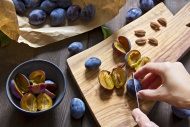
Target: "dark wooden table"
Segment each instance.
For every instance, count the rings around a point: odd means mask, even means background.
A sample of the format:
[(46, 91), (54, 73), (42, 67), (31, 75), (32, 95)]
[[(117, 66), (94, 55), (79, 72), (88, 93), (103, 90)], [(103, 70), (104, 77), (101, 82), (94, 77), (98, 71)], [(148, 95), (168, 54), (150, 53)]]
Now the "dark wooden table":
[[(12, 43), (8, 46), (0, 49), (0, 99), (0, 127), (96, 127), (97, 125), (87, 106), (85, 114), (81, 119), (77, 120), (73, 119), (70, 114), (69, 104), (72, 98), (76, 97), (82, 99), (82, 96), (67, 66), (66, 59), (70, 57), (70, 54), (67, 49), (68, 45), (75, 41), (79, 41), (83, 43), (84, 49), (91, 47), (103, 40), (103, 36), (100, 26), (98, 28), (83, 34), (52, 44), (39, 48), (32, 48), (24, 44)], [(57, 108), (47, 114), (39, 116), (28, 116), (19, 111), (12, 106), (8, 100), (7, 97), (5, 88), (6, 80), (8, 76), (14, 67), (21, 63), (31, 59), (44, 59), (52, 62), (59, 66), (65, 75), (67, 82), (67, 87), (66, 94), (64, 98)], [(180, 119), (174, 116), (171, 111), (170, 105), (162, 102), (157, 102), (152, 109), (148, 115), (149, 118), (157, 124), (162, 127), (185, 127), (190, 126), (190, 119)], [(132, 7), (139, 6), (139, 0), (127, 0), (126, 5), (121, 9), (119, 14), (115, 18), (109, 22), (104, 25), (108, 26), (111, 30), (112, 34), (125, 25), (125, 15), (128, 10)], [(174, 15), (186, 4), (190, 1), (190, 0), (165, 0), (165, 4)], [(189, 73), (190, 71), (190, 51), (180, 60), (184, 65)]]

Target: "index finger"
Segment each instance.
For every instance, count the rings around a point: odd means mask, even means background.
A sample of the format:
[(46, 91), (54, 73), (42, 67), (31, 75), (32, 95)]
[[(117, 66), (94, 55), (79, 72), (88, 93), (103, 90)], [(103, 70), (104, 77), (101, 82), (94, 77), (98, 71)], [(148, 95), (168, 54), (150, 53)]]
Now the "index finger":
[(134, 73), (134, 77), (138, 79), (138, 78), (142, 78), (149, 73), (153, 73), (159, 75), (160, 76), (164, 70), (163, 69), (163, 63), (155, 63), (151, 62), (149, 63), (148, 63), (139, 69), (138, 71)]

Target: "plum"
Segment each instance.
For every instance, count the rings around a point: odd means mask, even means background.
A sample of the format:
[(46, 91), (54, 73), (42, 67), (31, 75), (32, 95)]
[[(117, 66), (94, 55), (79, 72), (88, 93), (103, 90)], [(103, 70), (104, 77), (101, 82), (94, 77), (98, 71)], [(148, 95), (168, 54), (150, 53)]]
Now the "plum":
[(73, 98), (70, 103), (70, 108), (71, 114), (73, 118), (78, 119), (82, 117), (84, 115), (85, 111), (85, 105), (83, 101), (81, 99), (77, 98)]
[(28, 86), (28, 91), (34, 94), (39, 94), (43, 92), (44, 92), (44, 91), (46, 88), (46, 84), (42, 84), (44, 83), (40, 84), (32, 85)]
[(118, 39), (118, 41), (114, 41), (112, 45), (113, 50), (119, 54), (124, 55), (130, 51), (131, 49), (131, 43), (129, 39), (123, 36), (119, 36)]
[(83, 47), (82, 43), (80, 42), (75, 42), (71, 43), (68, 47), (68, 51), (73, 55), (78, 53), (82, 51)]
[(37, 7), (41, 4), (41, 0), (23, 0), (23, 2), (24, 2), (26, 7), (29, 8), (33, 8)]
[(57, 96), (55, 94), (51, 92), (47, 89), (45, 89), (44, 92), (45, 93), (52, 99), (53, 99)]
[(29, 19), (29, 23), (32, 25), (39, 25), (45, 22), (47, 16), (45, 12), (43, 10), (39, 9), (33, 9), (35, 10), (31, 11), (28, 17)]
[(57, 6), (64, 9), (67, 9), (72, 5), (72, 1), (70, 0), (58, 0), (57, 2)]
[(190, 110), (176, 107), (175, 106), (171, 106), (172, 111), (177, 117), (182, 118), (188, 118), (190, 115)]
[(13, 0), (14, 6), (17, 14), (23, 14), (26, 10), (25, 3), (24, 5), (23, 1), (19, 0)]
[(21, 108), (27, 111), (36, 112), (37, 110), (37, 100), (35, 95), (31, 93), (26, 93), (22, 98), (20, 102)]
[(51, 26), (57, 26), (61, 25), (64, 21), (66, 17), (66, 13), (64, 9), (61, 8), (57, 8), (53, 10), (50, 14), (50, 22)]
[(29, 81), (33, 84), (37, 84), (46, 82), (45, 81), (45, 72), (42, 70), (38, 70), (31, 72), (29, 76)]
[(15, 77), (15, 81), (19, 89), (23, 94), (28, 92), (28, 91), (27, 87), (31, 85), (30, 84), (29, 81), (25, 75), (18, 73)]
[(93, 70), (98, 68), (101, 64), (101, 60), (95, 57), (92, 57), (88, 59), (85, 61), (85, 67), (90, 70)]
[(53, 81), (49, 80), (47, 80), (45, 81), (46, 87), (46, 89), (50, 91), (51, 92), (55, 92), (56, 88), (57, 90), (57, 86)]
[(90, 4), (88, 5), (82, 9), (80, 14), (80, 18), (84, 20), (90, 20), (94, 17), (95, 13), (96, 10), (94, 5), (92, 4)]
[(21, 99), (23, 96), (23, 94), (19, 89), (15, 81), (16, 80), (11, 80), (9, 86), (12, 93), (16, 98)]
[(134, 79), (135, 83), (136, 86), (136, 91), (135, 91), (135, 87), (133, 83), (133, 79), (131, 79), (126, 83), (126, 87), (128, 95), (135, 98), (136, 96), (136, 92), (137, 90), (137, 92), (141, 90), (142, 88), (142, 87), (140, 83), (137, 79)]
[(142, 14), (142, 10), (141, 9), (137, 7), (134, 7), (132, 8), (127, 12), (125, 17), (126, 19), (126, 23), (129, 23), (140, 17)]
[(142, 10), (147, 11), (148, 11), (154, 7), (154, 1), (152, 0), (140, 0), (140, 5)]
[(40, 6), (40, 10), (41, 9), (48, 14), (50, 14), (57, 6), (57, 4), (56, 3), (49, 0), (46, 0), (42, 2)]
[(52, 107), (53, 103), (52, 99), (45, 93), (40, 93), (37, 97), (37, 109), (41, 111), (46, 110)]
[(76, 20), (80, 15), (81, 9), (78, 5), (74, 5), (70, 6), (67, 10), (66, 14), (68, 19), (72, 21)]

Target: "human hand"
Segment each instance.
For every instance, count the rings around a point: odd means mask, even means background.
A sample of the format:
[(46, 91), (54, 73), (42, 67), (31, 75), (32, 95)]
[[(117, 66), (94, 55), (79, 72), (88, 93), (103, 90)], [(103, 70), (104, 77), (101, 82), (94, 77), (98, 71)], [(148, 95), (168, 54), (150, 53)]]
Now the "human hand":
[(189, 96), (190, 86), (190, 76), (189, 74), (181, 63), (179, 62), (172, 63), (168, 62), (164, 62), (162, 63), (148, 63), (139, 69), (134, 75), (135, 78), (140, 79), (138, 78), (143, 78), (141, 83), (142, 87), (143, 90), (139, 91), (137, 95), (138, 95), (139, 99), (164, 101), (168, 103), (177, 107), (183, 108), (190, 109), (190, 100)]
[(138, 108), (137, 108), (132, 111), (132, 115), (134, 119), (137, 123), (139, 127), (158, 127), (154, 122), (150, 121), (150, 119)]

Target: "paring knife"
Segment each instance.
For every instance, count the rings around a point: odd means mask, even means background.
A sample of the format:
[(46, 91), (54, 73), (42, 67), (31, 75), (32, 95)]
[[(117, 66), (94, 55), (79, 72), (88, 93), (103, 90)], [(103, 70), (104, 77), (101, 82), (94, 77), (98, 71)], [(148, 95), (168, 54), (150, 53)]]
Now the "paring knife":
[(140, 109), (139, 100), (138, 101), (137, 91), (137, 87), (135, 83), (134, 74), (134, 72), (132, 72), (133, 85), (135, 86), (136, 98), (138, 108)]

